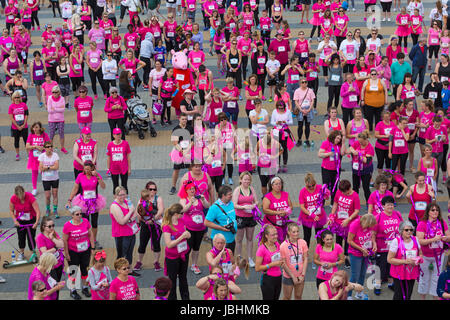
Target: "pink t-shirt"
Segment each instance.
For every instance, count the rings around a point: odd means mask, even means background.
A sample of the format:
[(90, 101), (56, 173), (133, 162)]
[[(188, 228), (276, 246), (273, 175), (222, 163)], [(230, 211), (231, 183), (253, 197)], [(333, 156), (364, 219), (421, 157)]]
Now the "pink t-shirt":
[(157, 69), (155, 68), (156, 69), (152, 69), (149, 75), (150, 78), (152, 78), (152, 82), (151, 84), (152, 88), (157, 89), (159, 86), (163, 78), (165, 73), (166, 73), (166, 69), (162, 67), (160, 71), (155, 70)]
[[(41, 248), (44, 247), (48, 250), (52, 249), (56, 247), (55, 243), (50, 239), (46, 237), (43, 233), (40, 233), (40, 234), (36, 236), (36, 246), (39, 250), (39, 253), (42, 254)], [(57, 250), (54, 254), (57, 259), (58, 263), (52, 268), (55, 269), (62, 265), (63, 265), (64, 259), (60, 260), (60, 254)], [(58, 233), (55, 230), (55, 235), (57, 239), (61, 239)]]
[[(17, 219), (20, 220), (26, 221), (31, 220), (36, 217), (36, 213), (32, 205), (36, 200), (34, 196), (30, 193), (29, 192), (25, 192), (24, 203), (21, 203), (20, 199), (15, 195), (13, 195), (10, 199), (10, 201), (13, 205), (14, 209), (14, 213)], [(20, 216), (23, 219), (19, 219)]]
[[(366, 249), (372, 249), (373, 245), (372, 240), (372, 233), (375, 229), (375, 227), (364, 229), (362, 229), (360, 222), (360, 217), (358, 217), (350, 223), (349, 232), (350, 233), (354, 234), (354, 240), (355, 244)], [(353, 254), (354, 256), (361, 257), (363, 256), (362, 252), (356, 249), (351, 246), (349, 246), (348, 250), (349, 254)]]
[[(8, 113), (8, 114), (12, 114), (15, 120), (19, 125), (25, 121), (25, 114), (28, 109), (27, 105), (23, 102), (22, 102), (18, 104), (13, 103), (9, 106)], [(11, 125), (12, 129), (13, 129), (17, 130), (18, 128), (12, 123)], [(26, 122), (25, 125), (24, 129), (29, 127), (28, 126)]]
[[(186, 254), (189, 250), (189, 246), (186, 239), (182, 240), (179, 244), (172, 248), (165, 247), (165, 254), (168, 259), (176, 259)], [(171, 241), (178, 239), (182, 234), (186, 231), (185, 226), (183, 219), (179, 219), (177, 225), (172, 225), (175, 229), (174, 231), (169, 225), (165, 225), (162, 227), (162, 231), (170, 234)]]
[(124, 36), (125, 43), (127, 48), (137, 49), (136, 48), (138, 45), (137, 41), (138, 43), (139, 35), (136, 33), (131, 33), (133, 34), (127, 33)]
[(375, 215), (377, 223), (375, 227), (377, 248), (377, 252), (387, 252), (389, 249), (391, 241), (398, 236), (399, 226), (403, 219), (400, 212), (394, 210), (390, 217), (384, 213), (384, 212), (376, 216)]
[(124, 65), (125, 69), (131, 73), (132, 74), (134, 74), (137, 67), (140, 61), (140, 60), (135, 58), (135, 59), (131, 61), (126, 58), (122, 58), (124, 59), (120, 60), (119, 65), (125, 64)]
[[(446, 231), (448, 230), (448, 225), (443, 219), (444, 230), (442, 230), (442, 226), (439, 220), (432, 222), (426, 221), (420, 221), (417, 227), (416, 232), (422, 232), (425, 234), (424, 239), (428, 239), (433, 238), (437, 235), (444, 236)], [(442, 241), (438, 242), (434, 242), (430, 244), (425, 246), (421, 246), (424, 257), (434, 257), (434, 253), (439, 253), (440, 250), (442, 250)]]
[[(290, 269), (292, 273), (295, 277), (299, 277), (302, 273), (303, 269), (303, 257), (308, 254), (308, 247), (306, 242), (302, 239), (298, 239), (296, 244), (291, 244), (287, 239), (280, 245), (280, 252), (283, 259), (287, 262), (286, 266)], [(283, 272), (283, 276), (286, 278), (291, 278), (284, 269)]]
[[(356, 151), (361, 154), (362, 157), (374, 157), (375, 153), (374, 149), (370, 142), (368, 143), (366, 147), (362, 148), (359, 141), (357, 140), (352, 144), (352, 148)], [(362, 170), (371, 165), (369, 164), (371, 163), (363, 163), (363, 168), (359, 168), (359, 155), (357, 156), (352, 156), (352, 168), (355, 170)]]
[(351, 195), (347, 195), (343, 193), (339, 190), (337, 190), (334, 201), (337, 205), (337, 209), (334, 215), (335, 221), (341, 222), (349, 217), (353, 214), (355, 210), (360, 210), (360, 202), (358, 193), (354, 191)]
[[(408, 144), (401, 131), (397, 126), (395, 126), (392, 131), (391, 133), (393, 137), (392, 146), (392, 154), (403, 154), (408, 153)], [(409, 134), (409, 129), (406, 127), (404, 130), (405, 134)]]
[[(322, 186), (317, 184), (313, 193), (309, 192), (306, 187), (302, 189), (299, 194), (299, 204), (303, 204), (308, 211), (310, 215), (306, 215), (303, 211), (300, 212), (299, 219), (301, 219), (304, 224), (307, 220), (309, 223), (313, 223), (315, 216), (321, 215), (323, 218), (323, 220), (326, 220), (326, 213), (323, 207), (323, 203), (321, 208), (316, 209), (318, 205), (317, 201), (321, 192)], [(329, 191), (328, 192), (329, 195)]]
[[(381, 121), (376, 125), (375, 130), (377, 133), (378, 131), (380, 135), (390, 135), (395, 125), (391, 120), (389, 125), (387, 125), (382, 121)], [(375, 146), (375, 148), (377, 148), (381, 150), (388, 150), (388, 139), (383, 138), (381, 139), (377, 139)], [(382, 141), (387, 144), (381, 144), (378, 140)]]
[[(32, 300), (33, 296), (32, 283), (36, 281), (41, 281), (44, 283), (47, 290), (50, 290), (51, 288), (48, 282), (48, 278), (50, 277), (50, 273), (44, 276), (36, 266), (31, 273), (30, 276), (29, 281), (28, 296), (28, 300)], [(55, 291), (54, 293), (45, 297), (44, 300), (57, 300), (57, 294)]]
[(165, 28), (166, 32), (166, 36), (171, 38), (175, 36), (175, 31), (177, 26), (177, 22), (175, 21), (172, 23), (168, 22), (170, 21), (165, 21), (165, 22), (163, 26)]
[[(334, 249), (330, 252), (324, 251), (322, 246), (319, 243), (316, 247), (316, 252), (321, 262), (332, 263), (337, 263), (339, 260), (339, 255), (344, 252), (343, 248), (338, 244), (334, 244)], [(321, 265), (318, 269), (316, 277), (323, 280), (330, 280), (332, 275), (339, 269), (335, 266), (327, 269), (322, 266)]]
[[(441, 139), (441, 141), (436, 141), (430, 145), (432, 145), (432, 152), (434, 153), (438, 153), (443, 152), (443, 147), (444, 145), (443, 138), (447, 136), (447, 129), (444, 125), (440, 125), (439, 129), (436, 129), (432, 124), (427, 130), (426, 135), (426, 139), (432, 140), (433, 139), (438, 138), (436, 139)], [(441, 138), (438, 137), (440, 136)]]
[(75, 181), (76, 183), (80, 185), (80, 183), (83, 190), (84, 191), (96, 191), (96, 190), (98, 183), (98, 178), (94, 176), (91, 176), (91, 178), (89, 180), (84, 173), (80, 173), (77, 177)]
[(80, 123), (92, 123), (93, 119), (92, 114), (92, 110), (94, 105), (93, 98), (89, 96), (87, 96), (83, 98), (81, 97), (77, 97), (74, 102), (74, 107), (76, 111), (77, 109), (77, 122)]
[[(112, 237), (122, 237), (131, 236), (135, 234), (139, 231), (139, 227), (135, 221), (132, 221), (127, 223), (123, 225), (119, 224), (113, 214), (110, 211), (111, 225), (111, 233)], [(115, 201), (113, 203), (117, 205), (120, 209), (123, 216), (126, 216), (129, 212), (129, 208), (121, 205)]]
[[(278, 242), (275, 242), (276, 248), (275, 252), (270, 252), (264, 244), (260, 245), (257, 250), (256, 253), (256, 257), (262, 257), (262, 261), (261, 265), (265, 265), (264, 266), (273, 262), (280, 261), (281, 257), (280, 246)], [(267, 275), (274, 277), (280, 277), (281, 275), (281, 268), (279, 267), (271, 267), (273, 268), (269, 268), (266, 272)]]
[(190, 51), (188, 57), (189, 60), (194, 68), (198, 69), (200, 65), (204, 63), (205, 61), (205, 55), (203, 51), (197, 51), (199, 52), (194, 51)]
[(91, 246), (89, 236), (89, 230), (91, 229), (91, 225), (88, 220), (82, 218), (81, 224), (77, 225), (73, 225), (72, 220), (70, 220), (64, 224), (62, 232), (68, 236), (68, 249), (77, 253), (84, 252), (90, 249)]
[(89, 50), (86, 54), (87, 56), (87, 58), (92, 68), (96, 69), (101, 63), (102, 62), (101, 57), (102, 53), (101, 50), (98, 49), (94, 51)]
[(120, 174), (127, 174), (129, 166), (127, 157), (131, 152), (129, 144), (126, 140), (122, 140), (118, 146), (114, 141), (109, 142), (107, 146), (107, 156), (110, 156), (110, 172), (115, 175)]
[(89, 39), (97, 44), (97, 49), (102, 50), (106, 49), (105, 48), (105, 32), (103, 28), (96, 29), (94, 28), (89, 31), (88, 36)]
[[(106, 100), (105, 104), (104, 111), (108, 113), (108, 119), (115, 119), (124, 118), (124, 112), (127, 108), (126, 104), (124, 100), (121, 96), (116, 97), (118, 98), (114, 98), (111, 96)], [(112, 107), (115, 105), (121, 105), (123, 109), (114, 109), (113, 111)]]
[[(432, 120), (435, 115), (434, 111), (427, 114), (425, 112), (421, 112), (419, 116), (420, 122), (420, 124), (424, 124), (429, 126), (430, 128), (433, 124), (432, 123)], [(419, 131), (419, 137), (425, 139), (426, 137), (426, 133), (428, 128), (420, 128)]]
[[(74, 142), (78, 145), (78, 153), (77, 155), (83, 162), (88, 161), (93, 161), (95, 144), (96, 146), (97, 142), (97, 141), (93, 139), (90, 140), (89, 143), (85, 144), (82, 139), (78, 139)], [(73, 164), (75, 169), (81, 171), (83, 170), (83, 166), (78, 163), (78, 162), (74, 160)]]
[(136, 298), (139, 293), (139, 288), (137, 283), (134, 277), (132, 276), (128, 276), (128, 281), (124, 282), (117, 277), (111, 282), (109, 292), (112, 293), (116, 294), (116, 300), (136, 300)]
[(372, 195), (370, 195), (367, 203), (373, 205), (374, 209), (373, 214), (375, 216), (381, 213), (383, 209), (381, 202), (382, 199), (386, 196), (392, 196), (393, 198), (393, 194), (391, 191), (387, 190), (384, 194), (380, 194), (378, 190), (375, 190), (375, 191), (370, 194)]
[(191, 206), (188, 211), (185, 212), (183, 216), (183, 220), (187, 229), (189, 230), (196, 231), (200, 231), (205, 230), (206, 226), (204, 224), (204, 220), (203, 205), (200, 199), (198, 201), (197, 205), (191, 205)]
[[(45, 132), (41, 135), (35, 135), (34, 133), (29, 135), (27, 139), (27, 143), (28, 143), (32, 146), (43, 146), (46, 141), (50, 141), (50, 140), (48, 136)], [(29, 155), (27, 167), (32, 170), (38, 170), (39, 166), (38, 156), (39, 158), (39, 156), (43, 151), (42, 152), (36, 149), (34, 149), (29, 151)]]
[(45, 101), (47, 101), (48, 97), (52, 95), (52, 89), (56, 86), (58, 86), (58, 84), (57, 82), (52, 80), (51, 83), (44, 82), (42, 85), (42, 89), (44, 90), (45, 94)]
[(336, 148), (336, 146), (330, 143), (329, 140), (324, 140), (320, 148), (321, 149), (325, 151), (325, 153), (332, 152), (332, 147), (336, 155), (327, 157), (322, 160), (322, 165), (321, 165), (324, 169), (331, 170), (337, 170), (337, 161), (336, 163), (337, 158), (335, 157), (339, 157), (339, 155), (338, 151), (340, 151), (339, 148), (340, 147)]

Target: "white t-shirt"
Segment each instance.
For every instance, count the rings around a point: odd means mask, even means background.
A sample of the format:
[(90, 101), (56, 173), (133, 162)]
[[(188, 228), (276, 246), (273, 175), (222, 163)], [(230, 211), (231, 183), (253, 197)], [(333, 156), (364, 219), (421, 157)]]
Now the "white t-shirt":
[[(50, 157), (49, 158), (45, 152), (39, 155), (38, 160), (41, 164), (42, 161), (44, 167), (50, 166), (54, 166), (55, 162), (59, 160), (59, 156), (54, 151)], [(42, 173), (42, 181), (54, 181), (59, 179), (59, 175), (57, 170), (48, 170), (43, 172)]]
[(166, 70), (165, 68), (161, 68), (161, 71), (158, 72), (156, 69), (151, 70), (149, 77), (152, 78), (152, 82), (151, 86), (154, 88), (158, 88), (163, 77), (166, 72)]
[[(398, 250), (398, 242), (396, 237), (395, 239), (391, 241), (389, 249), (389, 251), (394, 252), (396, 253)], [(410, 250), (412, 249), (414, 245), (414, 241), (411, 240), (409, 243), (404, 242), (405, 248), (406, 250)], [(420, 245), (417, 240), (417, 243), (420, 250)]]
[[(355, 40), (349, 41), (346, 39), (341, 42), (341, 44), (339, 50), (342, 51), (347, 60), (355, 60), (359, 51), (360, 44)], [(353, 46), (353, 52), (349, 52), (351, 51), (351, 45), (354, 45)], [(347, 46), (349, 46), (350, 44), (350, 47)]]
[(72, 17), (72, 3), (67, 1), (65, 2), (64, 2), (59, 6), (61, 6), (62, 16), (63, 19), (68, 19)]
[[(275, 59), (276, 60), (271, 60), (269, 59), (266, 63), (265, 67), (266, 66), (269, 69), (271, 73), (273, 73), (277, 70), (276, 69), (281, 67), (281, 65), (279, 61)], [(280, 69), (279, 71), (281, 71)]]
[(272, 113), (270, 124), (273, 126), (279, 128), (277, 129), (281, 129), (282, 125), (278, 125), (276, 124), (278, 121), (282, 121), (286, 122), (287, 125), (291, 125), (293, 124), (293, 120), (291, 111), (287, 110), (284, 113), (280, 114), (277, 109), (274, 109)]
[[(262, 136), (264, 136), (267, 128), (265, 124), (252, 124), (252, 128), (251, 129), (255, 134), (258, 133)], [(260, 121), (263, 120), (267, 115), (268, 117), (268, 113), (265, 109), (261, 109), (261, 111), (259, 114), (259, 118), (256, 120)], [(255, 110), (251, 110), (249, 114), (249, 117), (252, 117), (257, 115), (256, 111)]]
[(116, 79), (117, 71), (118, 73), (117, 63), (115, 59), (113, 59), (110, 61), (109, 62), (106, 58), (102, 63), (102, 68), (103, 78), (106, 80), (114, 80)]

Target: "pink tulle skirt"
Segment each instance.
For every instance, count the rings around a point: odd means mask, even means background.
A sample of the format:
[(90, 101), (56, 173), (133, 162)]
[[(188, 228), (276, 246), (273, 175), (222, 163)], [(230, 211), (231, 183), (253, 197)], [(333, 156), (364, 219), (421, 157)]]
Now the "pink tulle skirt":
[[(79, 206), (82, 210), (83, 213), (86, 213), (88, 209), (86, 203), (87, 202), (82, 199), (81, 198), (81, 194), (77, 194), (72, 200), (72, 205), (75, 206)], [(106, 205), (106, 199), (103, 195), (97, 194), (97, 197), (95, 205), (95, 212), (100, 212)]]
[(170, 158), (171, 160), (174, 164), (189, 163), (191, 162), (191, 153), (189, 153), (185, 155), (177, 150), (175, 149), (173, 149), (170, 153)]
[(315, 228), (321, 228), (325, 225), (327, 221), (327, 215), (322, 213), (319, 220), (317, 221), (315, 221), (305, 214), (306, 213), (300, 212), (299, 220), (298, 222), (307, 227), (310, 228), (314, 227)]
[(339, 236), (345, 238), (347, 238), (349, 230), (349, 228), (348, 226), (344, 228), (338, 221), (333, 221), (330, 225), (329, 227), (330, 231)]
[(320, 17), (317, 17), (313, 16), (313, 18), (309, 20), (309, 23), (315, 26), (319, 26), (321, 24), (322, 20)]
[(404, 37), (410, 35), (411, 31), (409, 27), (406, 27), (400, 26), (395, 30), (395, 34), (398, 36)]

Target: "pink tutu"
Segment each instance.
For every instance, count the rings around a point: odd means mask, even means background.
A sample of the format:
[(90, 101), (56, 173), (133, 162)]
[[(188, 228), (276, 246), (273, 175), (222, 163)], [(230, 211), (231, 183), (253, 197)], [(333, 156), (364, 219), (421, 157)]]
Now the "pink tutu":
[[(321, 228), (326, 224), (327, 220), (327, 218), (326, 213), (321, 215), (320, 219), (317, 221), (315, 221), (308, 216), (302, 212), (300, 212), (299, 220), (298, 222), (302, 225), (307, 227), (310, 228), (314, 227), (315, 228)], [(319, 209), (320, 210), (319, 208), (317, 211), (317, 213)]]
[(170, 153), (170, 157), (171, 161), (175, 164), (190, 163), (191, 161), (191, 152), (187, 153), (189, 154), (183, 156), (183, 153), (179, 151), (174, 148)]
[(410, 28), (407, 26), (398, 26), (396, 30), (395, 29), (395, 34), (398, 36), (402, 37), (409, 36), (411, 32)]
[(333, 221), (330, 225), (329, 227), (330, 231), (337, 235), (338, 236), (345, 238), (347, 238), (349, 230), (349, 228), (348, 226), (344, 228), (343, 226), (336, 221)]
[(309, 22), (311, 24), (315, 26), (319, 26), (321, 24), (322, 20), (322, 18), (321, 17), (317, 17), (313, 16), (314, 17), (310, 19)]
[[(75, 206), (79, 206), (82, 210), (83, 213), (87, 213), (88, 208), (85, 200), (81, 199), (81, 194), (77, 194), (72, 200), (72, 205)], [(106, 199), (103, 195), (97, 194), (97, 197), (95, 205), (95, 212), (100, 212), (106, 205)]]

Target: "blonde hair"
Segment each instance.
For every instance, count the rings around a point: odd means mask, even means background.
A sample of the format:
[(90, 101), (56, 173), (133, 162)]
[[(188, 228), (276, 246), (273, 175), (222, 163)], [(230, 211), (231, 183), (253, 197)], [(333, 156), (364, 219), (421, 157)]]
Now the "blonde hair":
[(126, 191), (126, 189), (122, 186), (117, 186), (114, 191), (114, 195), (117, 196), (118, 196), (121, 191)]
[(116, 271), (120, 269), (124, 266), (130, 265), (129, 264), (129, 263), (127, 259), (122, 257), (122, 258), (117, 259), (114, 263), (114, 267)]
[(22, 97), (22, 95), (20, 91), (16, 90), (16, 92), (15, 90), (11, 96), (11, 98), (14, 102), (13, 98), (14, 99), (18, 97)]
[(362, 215), (360, 218), (360, 224), (363, 229), (366, 229), (372, 227), (376, 224), (376, 219), (373, 214), (370, 214), (369, 213)]
[(177, 203), (173, 204), (165, 211), (163, 218), (162, 226), (164, 226), (168, 225), (174, 231), (176, 231), (176, 228), (173, 226), (172, 221), (172, 217), (176, 214), (181, 214), (181, 212), (183, 208), (181, 204)]
[(24, 186), (19, 185), (17, 186), (16, 186), (14, 190), (14, 194), (19, 198), (23, 200), (25, 196), (25, 191), (23, 187)]
[(57, 263), (58, 262), (56, 258), (52, 253), (46, 252), (40, 256), (39, 262), (39, 266), (43, 268), (44, 269), (46, 273), (50, 273), (53, 268)]
[(241, 182), (243, 178), (247, 175), (250, 177), (250, 184), (252, 181), (252, 176), (250, 172), (249, 171), (245, 171), (241, 173), (239, 177), (239, 179)]
[(264, 231), (261, 238), (261, 244), (263, 244), (265, 245), (268, 241), (267, 237), (271, 230), (273, 230), (277, 231), (277, 229), (272, 225), (266, 224), (264, 228)]
[(305, 177), (304, 180), (306, 185), (307, 184), (314, 184), (315, 186), (316, 182), (316, 181), (313, 174), (309, 172), (308, 172)]

